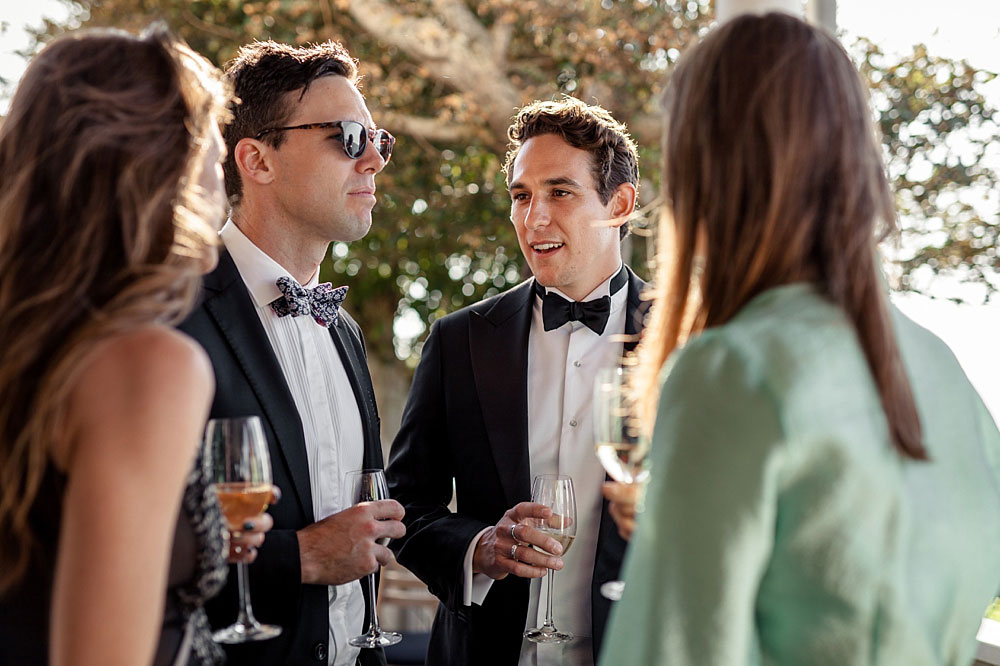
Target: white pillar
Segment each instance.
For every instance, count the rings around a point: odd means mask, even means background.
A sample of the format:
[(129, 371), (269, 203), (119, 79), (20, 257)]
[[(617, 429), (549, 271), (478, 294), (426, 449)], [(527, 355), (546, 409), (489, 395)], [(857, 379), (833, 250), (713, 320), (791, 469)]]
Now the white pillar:
[(807, 0), (806, 7), (806, 17), (809, 22), (825, 29), (831, 34), (836, 35), (837, 30), (836, 15), (836, 0)]
[(716, 0), (716, 18), (721, 23), (743, 13), (765, 13), (771, 11), (781, 11), (803, 18), (803, 0)]
[(810, 23), (823, 27), (832, 34), (836, 34), (836, 0), (716, 0), (716, 19), (721, 23), (743, 13), (765, 13), (771, 11), (782, 11), (807, 20)]

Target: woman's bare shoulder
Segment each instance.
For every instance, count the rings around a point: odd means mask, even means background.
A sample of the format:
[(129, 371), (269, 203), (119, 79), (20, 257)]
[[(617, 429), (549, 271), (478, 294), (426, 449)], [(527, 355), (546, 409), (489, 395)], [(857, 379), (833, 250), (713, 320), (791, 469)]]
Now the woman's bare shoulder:
[(82, 369), (76, 389), (89, 393), (94, 387), (103, 386), (113, 390), (128, 387), (140, 388), (150, 386), (164, 389), (175, 383), (190, 384), (193, 389), (210, 384), (212, 379), (211, 365), (206, 353), (194, 340), (179, 331), (159, 325), (148, 325), (109, 338), (96, 346)]
[[(113, 449), (122, 445), (134, 450), (145, 445), (135, 440), (141, 437), (152, 446), (165, 432), (192, 432), (203, 427), (214, 386), (211, 364), (204, 350), (192, 339), (180, 332), (163, 326), (149, 325), (120, 334), (101, 342), (86, 358), (69, 396), (67, 416), (67, 447), (75, 449), (74, 441), (86, 440), (89, 446)], [(56, 457), (70, 464), (71, 450), (65, 450), (65, 458), (56, 451)]]

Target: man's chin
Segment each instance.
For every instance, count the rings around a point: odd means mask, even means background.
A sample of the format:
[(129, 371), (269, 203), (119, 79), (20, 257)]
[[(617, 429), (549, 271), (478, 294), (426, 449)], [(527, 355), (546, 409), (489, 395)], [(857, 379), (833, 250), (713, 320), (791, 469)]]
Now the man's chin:
[(350, 243), (361, 239), (370, 231), (372, 224), (372, 219), (370, 215), (366, 218), (356, 220), (354, 224), (347, 225), (343, 225), (339, 231), (338, 237), (331, 240), (334, 242), (345, 242)]
[(546, 288), (558, 288), (560, 283), (556, 275), (551, 271), (542, 270), (533, 273), (535, 280), (542, 286)]

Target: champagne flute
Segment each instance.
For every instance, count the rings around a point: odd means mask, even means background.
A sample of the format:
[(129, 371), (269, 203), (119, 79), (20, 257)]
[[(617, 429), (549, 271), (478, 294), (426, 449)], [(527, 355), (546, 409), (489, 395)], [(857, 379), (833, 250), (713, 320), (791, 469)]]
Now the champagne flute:
[[(622, 367), (599, 369), (594, 388), (594, 421), (596, 454), (602, 465), (611, 478), (621, 483), (630, 485), (642, 483), (649, 473), (643, 466), (643, 461), (649, 447), (648, 439), (641, 436), (625, 387), (626, 375)], [(600, 588), (601, 594), (612, 601), (619, 601), (624, 591), (625, 582), (619, 580), (605, 582)]]
[[(272, 479), (267, 443), (258, 416), (213, 420), (208, 421), (205, 439), (206, 464), (210, 465), (212, 486), (218, 497), (230, 532), (238, 537), (244, 523), (265, 510), (272, 495)], [(239, 561), (237, 568), (240, 609), (235, 623), (214, 633), (213, 641), (229, 644), (271, 639), (281, 634), (282, 630), (280, 626), (259, 624), (253, 614), (249, 593), (247, 564)]]
[[(563, 549), (562, 556), (568, 551), (576, 536), (576, 507), (573, 480), (567, 475), (538, 475), (533, 480), (531, 498), (533, 502), (549, 507), (553, 514), (547, 519), (534, 519), (529, 521), (536, 529), (559, 542)], [(563, 643), (574, 639), (573, 634), (557, 629), (553, 621), (553, 590), (554, 570), (549, 569), (547, 573), (547, 599), (546, 618), (542, 626), (524, 631), (524, 637), (533, 642), (540, 643)], [(541, 552), (546, 552), (540, 548), (534, 547)]]
[[(352, 488), (352, 494), (355, 504), (365, 502), (389, 499), (388, 486), (382, 469), (365, 469), (348, 472), (347, 477), (348, 487)], [(368, 629), (365, 634), (350, 639), (349, 644), (356, 647), (367, 648), (373, 648), (384, 647), (396, 644), (402, 640), (402, 634), (395, 632), (383, 631), (379, 625), (376, 609), (375, 572), (366, 576), (371, 608), (371, 618)], [(383, 537), (376, 540), (379, 545), (388, 546), (389, 537)]]

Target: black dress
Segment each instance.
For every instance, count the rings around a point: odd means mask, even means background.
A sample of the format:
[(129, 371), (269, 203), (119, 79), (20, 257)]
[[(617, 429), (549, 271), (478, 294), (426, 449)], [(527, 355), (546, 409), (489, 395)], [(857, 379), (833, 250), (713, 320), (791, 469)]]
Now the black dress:
[[(223, 524), (217, 499), (207, 483), (207, 476), (199, 458), (188, 478), (173, 542), (162, 630), (154, 661), (155, 666), (216, 664), (223, 660), (222, 651), (214, 643), (202, 605), (221, 588), (226, 578)], [(29, 519), (38, 541), (26, 574), (17, 585), (0, 598), (0, 666), (45, 666), (48, 662), (49, 616), (66, 478), (49, 463)]]

